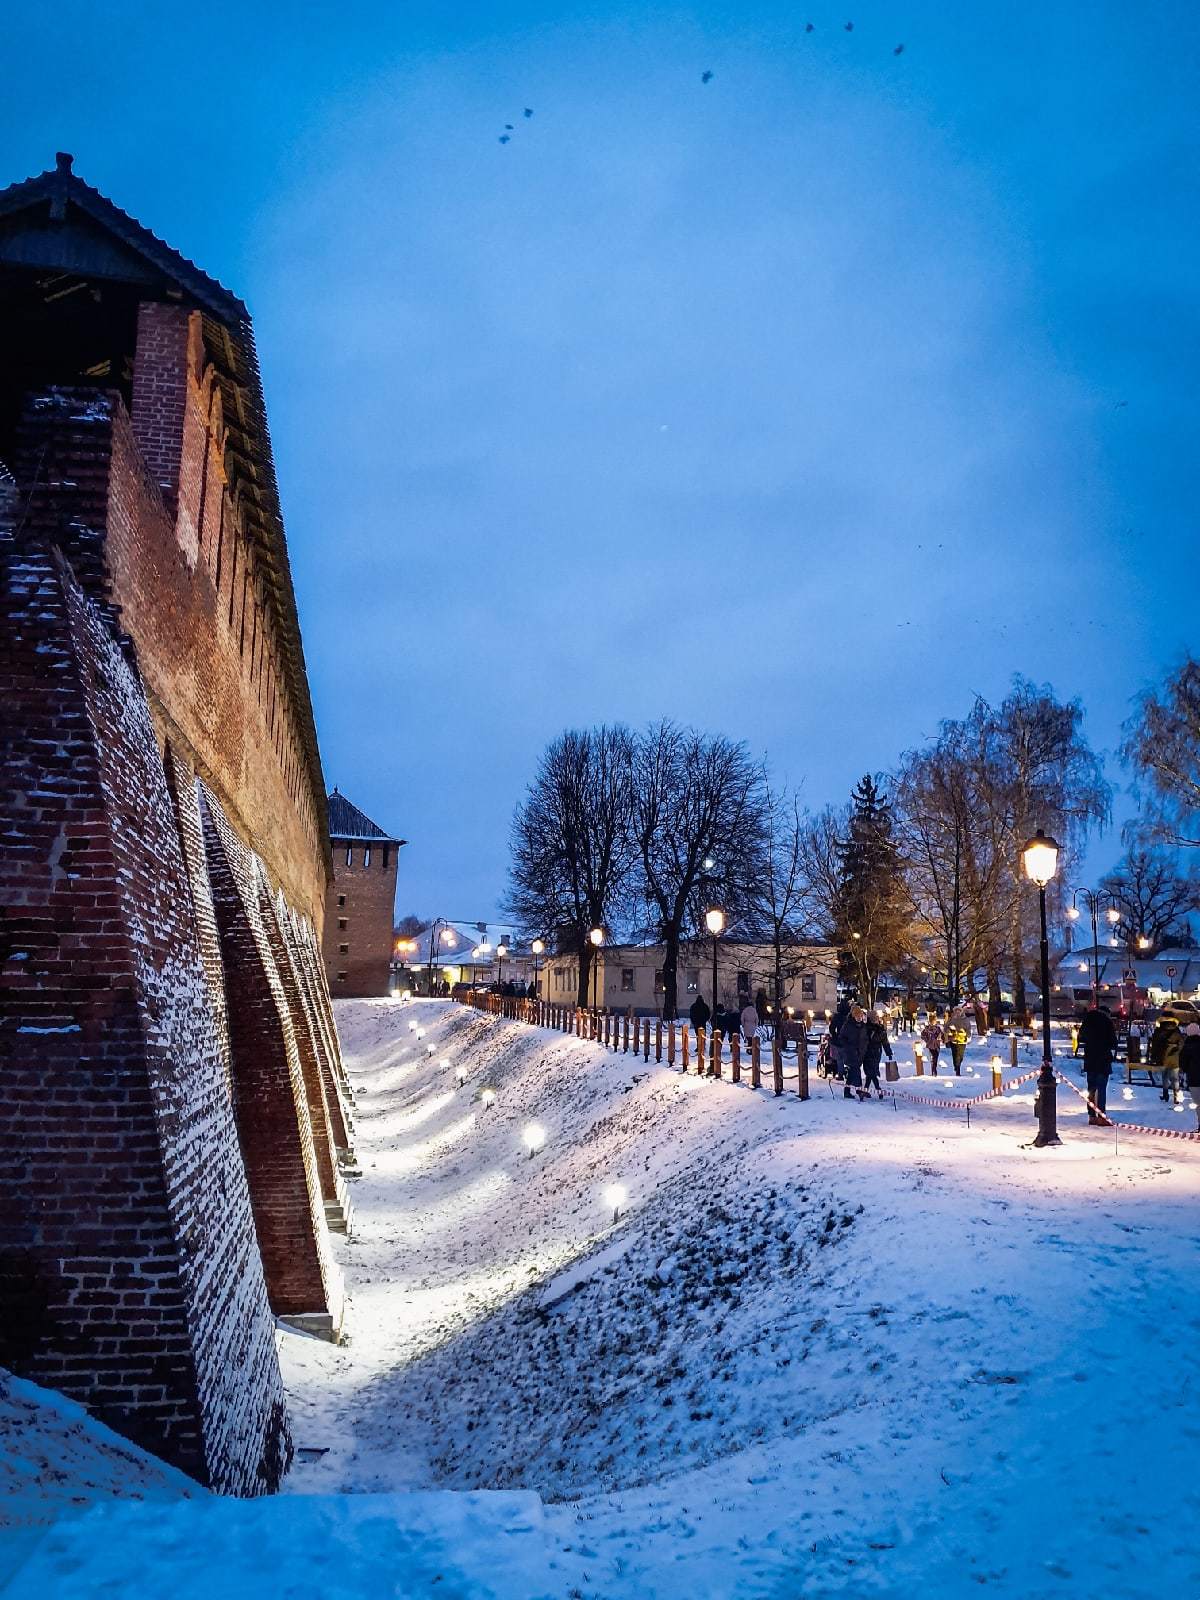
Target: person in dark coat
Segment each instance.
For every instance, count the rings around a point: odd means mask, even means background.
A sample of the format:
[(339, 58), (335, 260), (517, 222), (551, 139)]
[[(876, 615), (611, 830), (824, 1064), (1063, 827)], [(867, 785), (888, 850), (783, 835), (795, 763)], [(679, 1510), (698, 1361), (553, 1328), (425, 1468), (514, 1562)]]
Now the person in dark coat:
[(867, 1020), (867, 1034), (863, 1060), (863, 1069), (866, 1089), (868, 1093), (872, 1090), (883, 1099), (883, 1091), (880, 1083), (879, 1074), (882, 1057), (884, 1053), (892, 1061), (893, 1055), (885, 1023), (879, 1009), (874, 1009)]
[(851, 1008), (838, 1033), (838, 1044), (845, 1081), (844, 1098), (851, 1098), (855, 1094), (860, 1101), (868, 1097), (863, 1085), (862, 1071), (868, 1042), (868, 1028), (865, 1010), (855, 1002)]
[(1107, 1087), (1118, 1045), (1116, 1028), (1109, 1012), (1093, 1002), (1080, 1022), (1078, 1033), (1078, 1045), (1082, 1052), (1087, 1083), (1089, 1122), (1099, 1124), (1106, 1109)]
[(1179, 1097), (1180, 1055), (1183, 1037), (1177, 1019), (1170, 1013), (1159, 1018), (1150, 1040), (1149, 1049), (1149, 1065), (1161, 1073), (1161, 1097), (1164, 1101), (1173, 1100), (1177, 1102)]
[(1196, 1113), (1198, 1129), (1200, 1129), (1200, 1024), (1190, 1022), (1184, 1029), (1184, 1036), (1180, 1052), (1180, 1068)]
[(698, 1032), (706, 1028), (711, 1016), (711, 1012), (702, 995), (698, 995), (689, 1010), (689, 1017), (693, 1028)]
[(838, 1004), (828, 1026), (829, 1056), (832, 1066), (833, 1077), (844, 1078), (839, 1040), (841, 1030), (850, 1013), (852, 1001), (849, 997), (843, 997)]

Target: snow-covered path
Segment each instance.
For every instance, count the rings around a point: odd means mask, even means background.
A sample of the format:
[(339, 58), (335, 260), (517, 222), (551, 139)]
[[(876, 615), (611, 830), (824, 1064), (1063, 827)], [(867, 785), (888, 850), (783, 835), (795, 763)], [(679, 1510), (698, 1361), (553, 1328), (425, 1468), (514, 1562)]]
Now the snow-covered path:
[[(1029, 1094), (992, 1104), (971, 1116), (836, 1100), (817, 1079), (809, 1103), (682, 1075), (583, 1043), (441, 1003), (341, 1002), (337, 1018), (359, 1102), (355, 1237), (338, 1243), (352, 1300), (349, 1346), (285, 1337), (284, 1358), (299, 1444), (329, 1451), (292, 1469), (291, 1493), (437, 1487), (534, 1489), (545, 1498), (562, 1594), (607, 1597), (977, 1594), (1118, 1596), (1200, 1592), (1200, 1561), (1187, 1508), (1200, 1459), (1197, 1374), (1200, 1145), (1093, 1131), (1070, 1093), (1060, 1095), (1063, 1148), (1032, 1152)], [(614, 1181), (629, 1188), (629, 1206), (615, 1226), (603, 1192)], [(546, 1129), (546, 1148), (529, 1160), (520, 1133), (534, 1117)], [(477, 1098), (485, 1083), (497, 1091), (492, 1110)]]

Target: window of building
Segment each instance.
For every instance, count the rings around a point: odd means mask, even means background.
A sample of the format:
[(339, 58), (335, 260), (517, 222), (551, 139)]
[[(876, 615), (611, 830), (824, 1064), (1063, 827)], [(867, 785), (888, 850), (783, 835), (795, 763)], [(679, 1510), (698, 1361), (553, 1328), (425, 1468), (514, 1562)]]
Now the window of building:
[(391, 848), (390, 844), (385, 844), (382, 849), (382, 870), (386, 871), (389, 866)]
[(699, 992), (699, 982), (700, 976), (699, 969), (686, 969), (686, 992), (690, 994), (694, 994)]
[(342, 982), (346, 981), (347, 975), (346, 971), (339, 971), (336, 976), (338, 982)]
[(664, 981), (662, 969), (655, 969), (654, 976), (654, 992), (656, 995), (664, 993)]
[(636, 973), (634, 968), (621, 968), (621, 988), (622, 992), (631, 992), (635, 991), (636, 985)]
[(348, 926), (348, 918), (339, 918), (337, 921), (338, 930), (346, 930)]
[(362, 864), (364, 869), (369, 868), (371, 860), (371, 851), (370, 847), (365, 847), (363, 853), (363, 860)]
[(807, 1000), (816, 1000), (816, 975), (806, 973), (801, 976), (801, 998)]
[(345, 895), (339, 895), (337, 898), (337, 905), (340, 907), (344, 907), (346, 903), (346, 899)]
[(339, 953), (344, 955), (348, 954), (349, 948), (348, 943), (341, 943), (338, 947)]
[(750, 992), (750, 973), (747, 971), (737, 971), (737, 991), (739, 996), (749, 996)]
[(348, 847), (346, 851), (346, 864), (348, 867), (353, 865), (353, 847)]

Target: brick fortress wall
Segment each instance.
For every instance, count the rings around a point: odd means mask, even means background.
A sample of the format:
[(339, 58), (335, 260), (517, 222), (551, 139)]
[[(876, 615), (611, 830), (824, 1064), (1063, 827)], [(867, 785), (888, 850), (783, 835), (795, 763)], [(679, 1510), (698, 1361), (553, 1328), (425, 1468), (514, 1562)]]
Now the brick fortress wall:
[(132, 418), (114, 392), (53, 390), (27, 397), (16, 462), (19, 492), (0, 508), (5, 623), (0, 649), (0, 713), (6, 830), (0, 885), (0, 1042), (4, 1058), (0, 1361), (79, 1398), (113, 1426), (215, 1487), (246, 1494), (275, 1487), (291, 1453), (271, 1312), (336, 1335), (343, 1306), (325, 1224), (346, 1225), (340, 1164), (351, 1148), (350, 1106), (319, 954), (328, 866), (313, 797), (322, 787), (302, 751), (262, 569), (229, 486), (220, 403), (194, 314), (157, 303), (141, 307)]
[(334, 839), (332, 845), (334, 879), (329, 886), (323, 948), (330, 989), (335, 998), (386, 995), (389, 988), (392, 955), (398, 852), (395, 842)]

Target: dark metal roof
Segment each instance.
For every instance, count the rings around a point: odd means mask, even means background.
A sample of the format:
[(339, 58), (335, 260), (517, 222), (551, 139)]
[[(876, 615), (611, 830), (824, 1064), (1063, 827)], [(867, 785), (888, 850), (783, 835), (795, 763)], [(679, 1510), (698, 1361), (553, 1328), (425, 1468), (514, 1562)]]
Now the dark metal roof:
[[(232, 485), (240, 494), (247, 534), (254, 541), (272, 604), (300, 737), (306, 755), (318, 837), (326, 821), (324, 784), (252, 324), (244, 302), (74, 173), (71, 156), (59, 153), (55, 168), (0, 190), (0, 263), (65, 270), (145, 285), (147, 298), (169, 298), (201, 312), (205, 346), (221, 389)], [(18, 230), (3, 227), (4, 219), (27, 213), (28, 223)]]
[(393, 843), (401, 842), (385, 832), (335, 788), (327, 797), (327, 804), (330, 836), (334, 840), (382, 840)]

